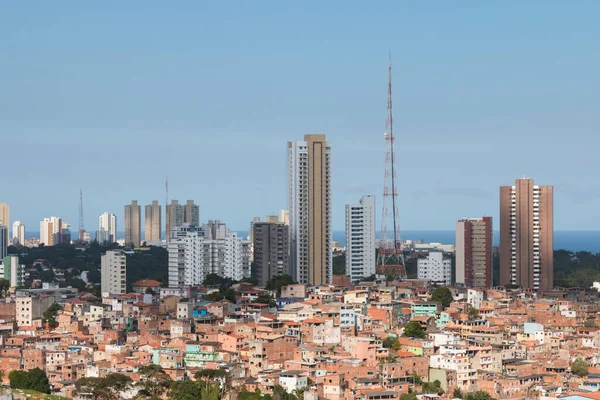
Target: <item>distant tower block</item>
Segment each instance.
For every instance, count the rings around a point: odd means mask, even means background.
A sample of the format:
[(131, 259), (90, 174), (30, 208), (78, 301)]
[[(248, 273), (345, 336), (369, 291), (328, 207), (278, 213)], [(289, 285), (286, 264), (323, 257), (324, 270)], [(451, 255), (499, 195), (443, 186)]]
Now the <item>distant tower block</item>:
[(385, 134), (386, 150), (384, 184), (380, 243), (377, 252), (377, 258), (376, 271), (380, 274), (391, 275), (396, 278), (403, 279), (407, 278), (405, 265), (402, 248), (398, 219), (398, 212), (396, 178), (393, 121), (392, 94), (392, 66), (390, 57), (388, 68), (388, 115), (386, 125), (387, 130)]

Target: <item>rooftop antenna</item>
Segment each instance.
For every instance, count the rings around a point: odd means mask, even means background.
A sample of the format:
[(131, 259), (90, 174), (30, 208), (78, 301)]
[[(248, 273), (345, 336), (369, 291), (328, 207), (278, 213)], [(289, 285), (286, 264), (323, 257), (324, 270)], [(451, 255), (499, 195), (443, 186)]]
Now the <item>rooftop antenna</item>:
[(165, 187), (166, 191), (165, 206), (165, 231), (166, 229), (165, 236), (166, 242), (169, 242), (170, 234), (168, 227), (169, 229), (169, 218), (168, 211), (169, 207), (168, 202), (168, 175), (166, 178)]
[(80, 189), (80, 193), (79, 212), (79, 232), (78, 237), (79, 241), (83, 241), (85, 236), (84, 219), (83, 202), (83, 198), (82, 189)]

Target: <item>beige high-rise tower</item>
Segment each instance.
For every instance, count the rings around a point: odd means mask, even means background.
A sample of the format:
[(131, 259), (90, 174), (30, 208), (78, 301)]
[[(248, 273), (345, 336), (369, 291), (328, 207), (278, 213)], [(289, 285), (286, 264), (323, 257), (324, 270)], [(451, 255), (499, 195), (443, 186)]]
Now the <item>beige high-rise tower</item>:
[(7, 228), (7, 238), (10, 238), (10, 208), (8, 204), (6, 203), (0, 203), (0, 226), (6, 226)]
[(141, 237), (140, 233), (141, 229), (141, 208), (138, 204), (137, 200), (133, 200), (131, 205), (126, 205), (124, 212), (125, 236), (125, 242), (126, 246), (133, 244), (135, 246), (139, 246)]
[(183, 207), (183, 222), (197, 227), (200, 225), (199, 206), (195, 204), (193, 200), (187, 200), (186, 204)]
[(517, 179), (514, 186), (504, 186), (500, 188), (500, 285), (511, 284), (530, 289), (539, 290), (549, 290), (553, 288), (553, 186), (535, 186), (533, 179)]
[(183, 217), (184, 213), (183, 210), (183, 206), (179, 204), (178, 200), (172, 200), (170, 205), (166, 205), (166, 239), (168, 243), (170, 240), (172, 230), (182, 225), (184, 221), (183, 222)]
[(289, 216), (290, 222), (290, 268), (293, 278), (299, 282), (314, 285), (319, 285), (331, 282), (332, 274), (331, 183), (331, 146), (326, 141), (325, 135), (306, 135), (303, 141), (288, 143)]
[(161, 230), (161, 207), (156, 199), (151, 205), (145, 205), (145, 233), (144, 238), (147, 243), (160, 241), (162, 237)]

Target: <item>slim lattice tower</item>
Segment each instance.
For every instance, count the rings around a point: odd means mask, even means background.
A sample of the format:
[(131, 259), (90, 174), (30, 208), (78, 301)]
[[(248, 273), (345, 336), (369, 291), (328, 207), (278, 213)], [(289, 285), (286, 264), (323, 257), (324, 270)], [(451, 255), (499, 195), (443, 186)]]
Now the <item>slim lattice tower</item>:
[(168, 198), (169, 198), (168, 193), (168, 177), (166, 177), (165, 186), (165, 193), (166, 197), (165, 198), (165, 237), (167, 244), (170, 240), (170, 236), (171, 232), (169, 232), (169, 214), (168, 216), (169, 211)]
[(84, 219), (83, 202), (83, 198), (82, 189), (80, 189), (80, 193), (79, 212), (79, 228), (78, 237), (79, 241), (83, 241), (85, 237)]
[(386, 145), (385, 168), (380, 243), (377, 252), (377, 272), (381, 274), (390, 275), (395, 278), (406, 279), (406, 269), (402, 249), (402, 243), (400, 237), (398, 218), (398, 212), (395, 157), (393, 123), (392, 92), (392, 66), (390, 57), (388, 68), (388, 103), (387, 107), (388, 113), (387, 117), (385, 139)]

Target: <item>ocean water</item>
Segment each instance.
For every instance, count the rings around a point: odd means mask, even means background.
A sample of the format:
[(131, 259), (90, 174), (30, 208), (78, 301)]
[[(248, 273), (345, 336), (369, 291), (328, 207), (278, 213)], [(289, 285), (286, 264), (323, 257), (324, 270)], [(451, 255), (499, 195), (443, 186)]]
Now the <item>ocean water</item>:
[[(563, 249), (571, 251), (588, 251), (594, 253), (600, 252), (600, 231), (568, 231), (554, 231), (554, 250)], [(455, 231), (449, 230), (426, 230), (408, 231), (401, 232), (401, 238), (404, 240), (421, 240), (426, 243), (432, 243), (455, 244)], [(332, 236), (334, 241), (339, 241), (342, 246), (345, 246), (345, 231), (334, 231)], [(500, 235), (498, 231), (494, 231), (494, 245), (498, 247)], [(378, 231), (377, 237), (380, 236)]]
[[(600, 252), (600, 231), (577, 231), (559, 230), (554, 232), (554, 247), (556, 250), (561, 249), (572, 251), (588, 251), (594, 253)], [(451, 230), (409, 230), (400, 232), (402, 240), (409, 240), (422, 241), (426, 243), (432, 243), (455, 244), (455, 231)], [(345, 246), (345, 231), (333, 231), (333, 240), (340, 243), (341, 246)], [(26, 238), (39, 238), (39, 232), (26, 232)], [(494, 230), (494, 245), (499, 246), (499, 232)], [(237, 233), (244, 238), (248, 236), (248, 231), (238, 231)], [(117, 237), (124, 237), (124, 232), (118, 232)], [(71, 234), (76, 236), (76, 232)], [(379, 237), (379, 231), (376, 236)]]

